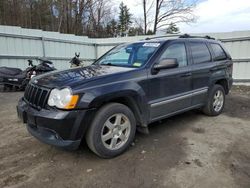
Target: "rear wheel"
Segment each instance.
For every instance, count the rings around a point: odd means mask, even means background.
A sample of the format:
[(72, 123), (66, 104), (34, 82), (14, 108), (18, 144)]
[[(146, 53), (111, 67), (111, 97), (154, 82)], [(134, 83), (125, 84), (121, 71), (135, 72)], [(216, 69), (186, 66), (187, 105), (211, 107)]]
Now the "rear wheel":
[(216, 85), (218, 84), (214, 85), (209, 94), (207, 103), (205, 107), (203, 108), (203, 112), (207, 115), (212, 116), (216, 116), (220, 114), (223, 110), (225, 102), (225, 93), (224, 88), (220, 85)]
[(105, 158), (109, 158), (114, 157), (122, 153), (127, 149), (134, 138), (136, 129), (136, 123), (134, 115), (132, 111), (126, 106), (122, 104), (116, 103), (111, 103), (104, 106), (97, 112), (91, 125), (87, 133), (86, 138), (87, 143), (90, 149), (94, 152), (101, 157)]

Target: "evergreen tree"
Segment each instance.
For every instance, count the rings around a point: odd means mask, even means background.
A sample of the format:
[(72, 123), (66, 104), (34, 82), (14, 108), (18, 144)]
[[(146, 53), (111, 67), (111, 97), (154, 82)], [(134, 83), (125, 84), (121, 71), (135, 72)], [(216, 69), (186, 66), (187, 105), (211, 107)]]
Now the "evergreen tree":
[(129, 30), (129, 31), (128, 35), (131, 36), (143, 35), (144, 33), (144, 31), (142, 27), (131, 27)]
[(153, 35), (155, 33), (153, 31), (149, 29), (150, 30), (148, 30), (146, 35)]
[(120, 10), (119, 15), (119, 27), (120, 35), (123, 36), (127, 35), (129, 30), (129, 26), (131, 25), (132, 21), (131, 22), (132, 14), (130, 14), (129, 9), (122, 1), (119, 7)]
[(116, 37), (117, 35), (118, 25), (116, 20), (114, 19), (113, 19), (107, 24), (106, 28), (106, 32), (109, 38), (110, 37)]
[(166, 33), (169, 34), (179, 33), (180, 32), (178, 27), (176, 26), (177, 25), (171, 22), (167, 29), (166, 28)]

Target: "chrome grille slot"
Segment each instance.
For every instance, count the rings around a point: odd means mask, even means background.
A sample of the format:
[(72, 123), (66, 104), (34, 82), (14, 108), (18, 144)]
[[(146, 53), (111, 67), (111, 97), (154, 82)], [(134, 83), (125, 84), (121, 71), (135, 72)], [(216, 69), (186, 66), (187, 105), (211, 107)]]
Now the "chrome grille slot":
[(49, 89), (48, 89), (38, 86), (32, 84), (28, 84), (28, 86), (26, 88), (24, 95), (24, 100), (28, 103), (33, 107), (37, 108), (38, 109), (45, 108), (49, 95)]

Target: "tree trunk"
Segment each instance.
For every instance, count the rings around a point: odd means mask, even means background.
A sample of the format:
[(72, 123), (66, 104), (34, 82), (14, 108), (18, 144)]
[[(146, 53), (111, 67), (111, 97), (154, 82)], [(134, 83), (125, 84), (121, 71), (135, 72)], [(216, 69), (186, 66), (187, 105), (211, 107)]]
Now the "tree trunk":
[(32, 28), (32, 8), (33, 10), (32, 5), (32, 1), (30, 4), (29, 17), (29, 22), (30, 26), (28, 27)]
[(143, 0), (143, 4), (144, 18), (144, 33), (146, 36), (147, 32), (147, 18), (146, 5), (146, 0)]
[(66, 0), (65, 8), (66, 18), (66, 33), (69, 33), (69, 7), (68, 0)]
[(51, 18), (51, 30), (54, 31), (55, 31), (55, 24), (53, 12), (54, 12), (53, 9), (53, 1), (51, 0), (50, 3), (50, 12), (51, 16), (50, 14)]
[(156, 6), (155, 15), (154, 28), (153, 33), (156, 34), (158, 21), (159, 9), (159, 0), (156, 0)]

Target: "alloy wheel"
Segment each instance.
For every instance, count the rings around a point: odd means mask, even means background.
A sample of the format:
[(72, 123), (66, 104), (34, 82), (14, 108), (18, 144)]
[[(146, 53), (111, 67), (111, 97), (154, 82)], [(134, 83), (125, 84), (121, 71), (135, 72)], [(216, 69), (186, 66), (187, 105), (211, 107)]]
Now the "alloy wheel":
[(221, 90), (217, 90), (214, 95), (213, 106), (213, 107), (216, 112), (218, 112), (222, 109), (224, 102), (224, 96)]
[(102, 142), (106, 148), (112, 150), (116, 150), (122, 147), (128, 140), (130, 134), (131, 128), (131, 124), (127, 116), (121, 113), (117, 114), (115, 114), (108, 118), (104, 124), (102, 130), (101, 134), (101, 138)]

